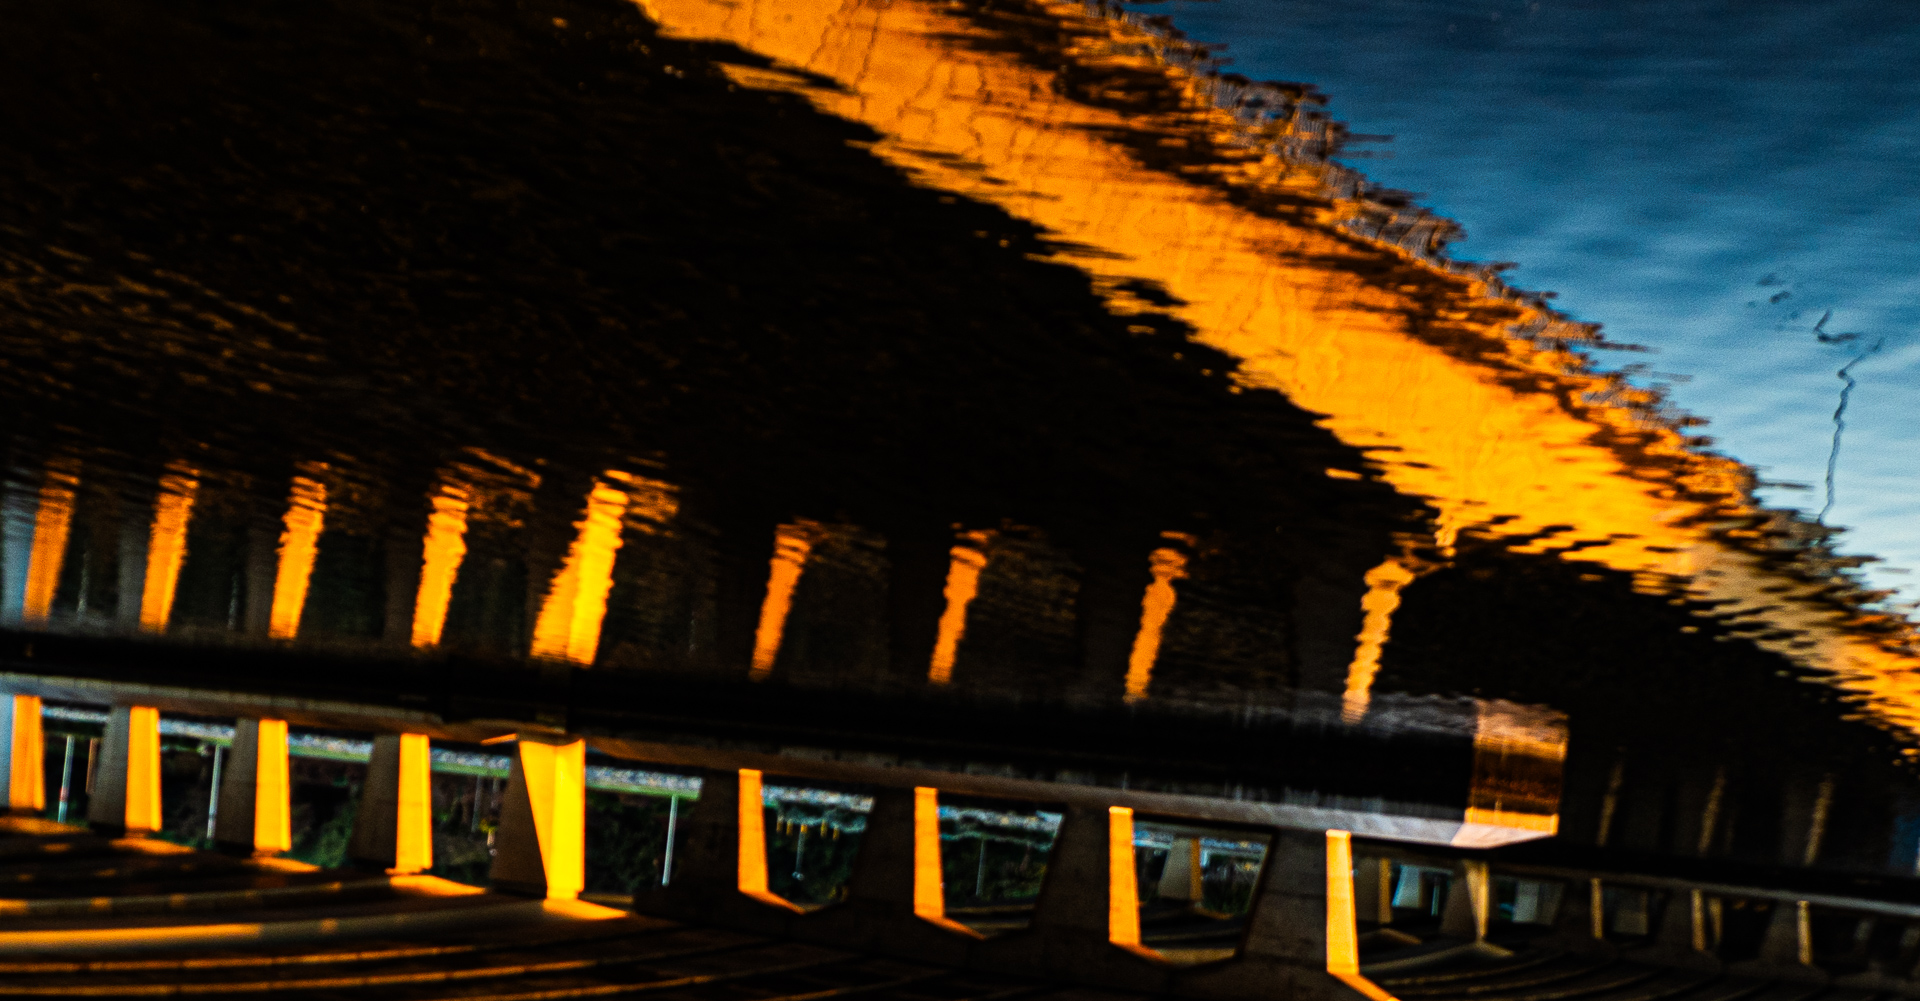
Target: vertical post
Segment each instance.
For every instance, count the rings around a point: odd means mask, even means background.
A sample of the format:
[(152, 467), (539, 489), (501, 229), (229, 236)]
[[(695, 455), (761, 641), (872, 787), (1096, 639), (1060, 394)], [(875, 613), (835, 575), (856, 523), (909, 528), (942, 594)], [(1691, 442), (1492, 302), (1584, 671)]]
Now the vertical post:
[(662, 873), (660, 885), (664, 887), (670, 885), (674, 852), (674, 844), (677, 831), (678, 796), (669, 796), (669, 810)]
[(503, 801), (490, 880), (498, 888), (556, 899), (575, 899), (584, 888), (585, 780), (585, 742), (577, 739), (561, 745), (522, 738), (511, 761), (506, 795)]
[(75, 752), (75, 737), (70, 734), (65, 737), (65, 751), (56, 820), (59, 823), (66, 823), (69, 807), (71, 784)]
[(40, 813), (45, 807), (44, 771), (44, 740), (42, 728), (42, 702), (38, 696), (14, 694), (3, 719), (7, 730), (6, 740), (0, 742), (0, 750), (7, 758), (4, 768), (0, 768), (0, 774), (6, 777), (6, 807), (14, 811)]
[(88, 821), (103, 832), (134, 834), (157, 832), (161, 826), (159, 712), (155, 707), (115, 706), (110, 712), (89, 802)]
[(399, 874), (422, 872), (432, 867), (430, 739), (424, 734), (385, 734), (376, 736), (348, 853), (353, 862)]
[(224, 748), (216, 744), (213, 750), (212, 772), (210, 779), (209, 795), (205, 836), (208, 841), (214, 840), (216, 824), (221, 796), (221, 768)]
[(270, 856), (291, 849), (290, 810), (290, 771), (287, 750), (287, 722), (280, 720), (236, 719), (234, 740), (220, 788), (220, 804), (214, 834), (215, 841), (229, 850)]

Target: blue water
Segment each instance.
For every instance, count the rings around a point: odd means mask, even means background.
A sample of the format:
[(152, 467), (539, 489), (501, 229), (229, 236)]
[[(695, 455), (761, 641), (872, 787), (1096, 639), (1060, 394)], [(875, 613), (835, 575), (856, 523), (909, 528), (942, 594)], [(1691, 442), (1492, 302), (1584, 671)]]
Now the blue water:
[[(1251, 78), (1310, 82), (1330, 97), (1329, 112), (1357, 133), (1392, 135), (1391, 142), (1359, 144), (1346, 159), (1380, 183), (1422, 194), (1421, 203), (1464, 224), (1470, 237), (1452, 248), (1460, 259), (1516, 262), (1506, 277), (1518, 287), (1558, 293), (1557, 305), (1577, 319), (1602, 323), (1608, 338), (1653, 348), (1652, 354), (1603, 356), (1610, 365), (1645, 364), (1642, 382), (1668, 384), (1675, 404), (1706, 419), (1718, 449), (1758, 467), (1768, 486), (1764, 501), (1819, 513), (1841, 384), (1835, 371), (1877, 342), (1884, 345), (1857, 364), (1827, 524), (1851, 527), (1841, 548), (1885, 558), (1868, 577), (1920, 600), (1920, 580), (1898, 568), (1920, 568), (1920, 65), (1920, 4), (1853, 2), (1478, 2), (1474, 0), (1397, 0), (1361, 4), (1323, 0), (1181, 0), (1138, 8), (1165, 15), (1196, 41), (1226, 43), (1233, 70)], [(1813, 328), (1830, 309), (1824, 333), (1861, 335), (1843, 343), (1822, 343)]]

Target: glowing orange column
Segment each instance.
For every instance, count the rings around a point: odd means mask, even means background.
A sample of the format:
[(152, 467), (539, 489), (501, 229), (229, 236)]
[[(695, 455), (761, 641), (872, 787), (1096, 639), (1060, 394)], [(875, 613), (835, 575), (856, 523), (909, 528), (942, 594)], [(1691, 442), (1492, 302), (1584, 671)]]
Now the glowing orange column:
[(433, 866), (431, 799), (430, 740), (424, 734), (383, 734), (376, 737), (349, 846), (349, 858), (399, 874), (421, 872)]
[(134, 834), (157, 831), (162, 826), (160, 772), (159, 711), (154, 707), (116, 706), (110, 711), (88, 808), (89, 822)]
[(214, 837), (221, 844), (263, 855), (272, 855), (291, 849), (290, 810), (290, 774), (287, 747), (287, 723), (281, 719), (237, 719), (234, 738), (219, 792), (220, 799)]
[(914, 790), (914, 864), (913, 909), (916, 916), (944, 923), (944, 886), (940, 850), (937, 789), (917, 786)]
[(1326, 835), (1326, 971), (1373, 1001), (1395, 1001), (1392, 995), (1360, 974), (1350, 833), (1343, 830), (1327, 830)]
[(198, 486), (193, 470), (182, 467), (162, 477), (149, 532), (147, 564), (140, 601), (140, 627), (145, 633), (164, 633), (169, 623), (179, 574), (187, 552), (187, 532)]
[(1138, 947), (1141, 942), (1137, 877), (1135, 866), (1133, 812), (1129, 807), (1109, 807), (1109, 844), (1108, 939), (1118, 945)]
[(7, 778), (6, 804), (11, 809), (38, 812), (45, 809), (44, 768), (44, 742), (42, 726), (42, 702), (38, 696), (14, 694), (7, 708), (8, 738), (0, 747), (9, 757), (3, 773)]
[(576, 899), (584, 886), (585, 774), (585, 742), (578, 739), (561, 745), (524, 739), (518, 742), (495, 840), (496, 852), (490, 875), (495, 884), (543, 894), (549, 899)]

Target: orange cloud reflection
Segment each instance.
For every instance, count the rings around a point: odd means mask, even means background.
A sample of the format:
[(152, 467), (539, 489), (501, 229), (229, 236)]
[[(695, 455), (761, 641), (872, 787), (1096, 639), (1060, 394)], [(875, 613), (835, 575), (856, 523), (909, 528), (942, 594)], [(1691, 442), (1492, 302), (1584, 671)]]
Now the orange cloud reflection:
[[(1299, 153), (1321, 135), (1305, 117), (1243, 117), (1216, 104), (1235, 84), (1184, 69), (1163, 57), (1173, 43), (1132, 23), (1074, 3), (1035, 0), (1018, 18), (972, 19), (968, 5), (916, 0), (645, 0), (644, 9), (671, 37), (728, 42), (769, 59), (767, 68), (725, 67), (738, 85), (793, 93), (879, 134), (871, 150), (927, 185), (992, 204), (1035, 224), (1103, 289), (1152, 284), (1172, 297), (1166, 310), (1192, 327), (1194, 340), (1236, 359), (1239, 388), (1282, 392), (1346, 443), (1375, 455), (1373, 473), (1404, 494), (1425, 498), (1437, 514), (1430, 535), (1444, 548), (1460, 532), (1517, 540), (1521, 551), (1556, 552), (1634, 574), (1647, 590), (1680, 589), (1728, 614), (1751, 614), (1770, 625), (1755, 642), (1830, 674), (1889, 718), (1920, 730), (1920, 674), (1906, 634), (1883, 640), (1851, 609), (1821, 597), (1822, 580), (1781, 574), (1776, 556), (1726, 528), (1760, 516), (1748, 493), (1751, 473), (1734, 461), (1693, 450), (1681, 428), (1653, 412), (1653, 400), (1564, 347), (1591, 335), (1492, 281), (1371, 233), (1394, 211), (1358, 198), (1344, 169)], [(1075, 80), (1122, 81), (1145, 95), (1083, 91)], [(1386, 584), (1370, 600), (1387, 604)]]

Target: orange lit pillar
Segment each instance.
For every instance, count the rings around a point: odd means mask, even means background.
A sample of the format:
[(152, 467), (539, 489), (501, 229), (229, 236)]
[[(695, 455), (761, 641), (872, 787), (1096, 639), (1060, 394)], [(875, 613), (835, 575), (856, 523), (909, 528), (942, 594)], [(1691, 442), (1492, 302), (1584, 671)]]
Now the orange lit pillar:
[(261, 855), (274, 855), (291, 849), (290, 812), (290, 781), (287, 745), (287, 723), (281, 720), (237, 719), (234, 738), (223, 776), (215, 828), (215, 841), (226, 849)]
[(382, 734), (375, 739), (348, 852), (351, 861), (397, 874), (416, 873), (433, 867), (429, 737), (422, 734)]
[(5, 736), (0, 741), (0, 754), (6, 754), (5, 764), (0, 764), (0, 777), (6, 781), (5, 804), (10, 810), (37, 814), (45, 809), (44, 766), (44, 746), (41, 698), (32, 695), (14, 694), (8, 704), (0, 706), (0, 724), (4, 724)]
[(576, 899), (584, 886), (585, 772), (585, 742), (579, 739), (559, 744), (523, 735), (510, 765), (508, 784), (500, 815), (490, 879), (495, 888), (553, 899)]
[(135, 835), (158, 831), (161, 826), (159, 711), (154, 707), (114, 706), (109, 714), (89, 801), (88, 818), (91, 825), (105, 833)]
[(937, 790), (929, 787), (884, 789), (875, 794), (860, 843), (844, 904), (809, 915), (795, 923), (794, 935), (806, 940), (933, 963), (961, 965), (971, 944), (982, 936), (945, 916)]

